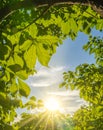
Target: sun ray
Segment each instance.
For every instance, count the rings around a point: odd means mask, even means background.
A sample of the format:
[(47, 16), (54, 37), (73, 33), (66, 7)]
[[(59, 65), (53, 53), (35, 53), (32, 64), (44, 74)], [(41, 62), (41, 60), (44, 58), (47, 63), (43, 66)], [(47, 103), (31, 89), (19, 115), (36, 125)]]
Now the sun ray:
[(52, 112), (52, 125), (51, 123), (52, 127), (52, 130), (54, 130), (54, 114)]
[(45, 115), (41, 116), (43, 117), (41, 118), (40, 119), (33, 128), (32, 130), (35, 130), (38, 125), (43, 121), (48, 114), (47, 112), (43, 114)]
[(19, 124), (20, 128), (24, 127), (26, 125), (30, 122), (36, 118), (33, 116), (32, 116), (27, 119), (26, 117), (25, 122), (24, 120), (21, 124), (20, 122), (20, 126)]
[(61, 116), (61, 120), (67, 123), (65, 124), (69, 126), (70, 126), (70, 123), (68, 123), (65, 117)]
[(50, 116), (50, 114), (48, 114), (48, 117), (45, 125), (44, 130), (47, 130), (47, 127)]
[(55, 118), (55, 119), (57, 123), (58, 125), (59, 123), (58, 128), (59, 126), (58, 130), (60, 127), (60, 130), (63, 130), (63, 125), (62, 124), (60, 116), (61, 117), (58, 113), (56, 117)]

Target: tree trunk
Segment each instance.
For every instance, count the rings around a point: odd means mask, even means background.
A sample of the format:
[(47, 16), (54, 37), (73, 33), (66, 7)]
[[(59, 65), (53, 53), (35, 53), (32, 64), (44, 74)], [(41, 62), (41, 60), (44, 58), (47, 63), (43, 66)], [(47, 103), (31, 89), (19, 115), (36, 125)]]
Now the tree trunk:
[(16, 3), (12, 5), (9, 5), (8, 7), (8, 5), (3, 8), (0, 9), (0, 20), (1, 20), (14, 11), (16, 11), (18, 9), (26, 8), (37, 7), (37, 8), (45, 6), (50, 6), (50, 5), (54, 6), (62, 4), (75, 5), (79, 4), (82, 5), (87, 6), (91, 6), (91, 8), (99, 14), (100, 14), (101, 17), (103, 17), (103, 0), (89, 0), (91, 1), (87, 0), (23, 0), (25, 1), (21, 1)]

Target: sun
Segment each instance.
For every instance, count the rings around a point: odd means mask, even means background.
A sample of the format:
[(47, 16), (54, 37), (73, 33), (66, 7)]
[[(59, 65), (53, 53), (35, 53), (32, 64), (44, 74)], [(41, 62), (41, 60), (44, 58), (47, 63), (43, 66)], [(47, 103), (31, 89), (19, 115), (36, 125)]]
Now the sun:
[(60, 106), (58, 100), (56, 98), (52, 97), (50, 98), (47, 100), (46, 100), (44, 104), (45, 108), (49, 110), (50, 111), (54, 111), (59, 110)]

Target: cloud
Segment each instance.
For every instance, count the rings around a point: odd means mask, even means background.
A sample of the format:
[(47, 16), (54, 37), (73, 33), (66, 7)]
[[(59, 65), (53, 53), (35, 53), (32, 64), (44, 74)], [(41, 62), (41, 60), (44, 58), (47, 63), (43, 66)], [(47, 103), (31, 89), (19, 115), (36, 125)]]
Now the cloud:
[(28, 82), (28, 83), (31, 87), (31, 95), (35, 95), (38, 99), (39, 96), (39, 99), (44, 99), (44, 100), (51, 96), (56, 97), (60, 100), (61, 104), (61, 111), (64, 113), (71, 113), (75, 112), (78, 108), (80, 108), (81, 105), (85, 104), (84, 100), (79, 97), (79, 91), (77, 90), (72, 91), (70, 90), (66, 90), (65, 88), (61, 88), (61, 89), (58, 87), (61, 82), (62, 82), (63, 78), (63, 72), (68, 70), (67, 69), (65, 66), (60, 66), (58, 67), (52, 67), (46, 68), (48, 67), (43, 67), (39, 68), (38, 73), (34, 75), (29, 78), (27, 82)]
[(48, 95), (52, 96), (56, 96), (61, 102), (61, 112), (66, 113), (72, 113), (76, 111), (76, 110), (80, 108), (80, 106), (84, 105), (85, 104), (87, 103), (82, 99), (79, 97), (79, 91), (78, 90), (70, 91), (72, 90), (59, 91), (59, 90), (56, 92), (48, 92)]
[(42, 83), (42, 80), (40, 85), (40, 83), (32, 83), (31, 86), (34, 87), (47, 87), (51, 84), (49, 84), (45, 82)]
[(59, 67), (49, 67), (51, 68), (41, 67), (38, 71), (36, 75), (35, 73), (35, 75), (30, 77), (27, 82), (29, 83), (31, 87), (44, 87), (57, 86), (62, 80), (62, 78), (63, 74), (62, 76), (63, 73), (66, 69), (66, 67), (61, 66)]
[(48, 92), (48, 94), (50, 94), (60, 96), (76, 96), (77, 95), (78, 96), (79, 95), (79, 91), (75, 90), (74, 91), (68, 90), (67, 91), (63, 91), (53, 92)]

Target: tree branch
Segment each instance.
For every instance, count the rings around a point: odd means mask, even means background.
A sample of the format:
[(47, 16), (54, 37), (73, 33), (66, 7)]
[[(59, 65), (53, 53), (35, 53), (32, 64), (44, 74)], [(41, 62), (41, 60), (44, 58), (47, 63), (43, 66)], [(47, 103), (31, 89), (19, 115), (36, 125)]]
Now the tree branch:
[(0, 20), (1, 20), (10, 13), (15, 10), (27, 8), (31, 8), (33, 7), (37, 8), (46, 6), (53, 5), (55, 6), (63, 4), (74, 5), (78, 5), (78, 4), (87, 6), (91, 6), (92, 9), (101, 15), (102, 18), (103, 16), (103, 0), (23, 0), (25, 1), (20, 1), (11, 5), (8, 5), (3, 8), (0, 9)]

